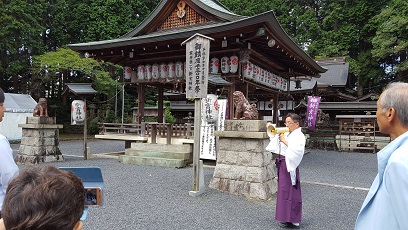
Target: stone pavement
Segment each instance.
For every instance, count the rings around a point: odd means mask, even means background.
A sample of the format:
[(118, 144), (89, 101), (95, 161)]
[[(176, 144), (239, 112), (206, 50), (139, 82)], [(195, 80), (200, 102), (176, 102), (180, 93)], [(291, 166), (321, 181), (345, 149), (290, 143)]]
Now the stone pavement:
[[(101, 207), (90, 208), (87, 219), (84, 223), (84, 229), (153, 229), (241, 229), (245, 230), (262, 229), (281, 229), (274, 219), (275, 210), (275, 197), (266, 201), (254, 200), (209, 189), (202, 196), (192, 197), (187, 194), (192, 189), (192, 167), (179, 169), (120, 164), (117, 160), (109, 159), (92, 159), (85, 161), (81, 158), (82, 154), (82, 140), (77, 141), (61, 141), (60, 146), (61, 151), (65, 156), (65, 162), (45, 163), (57, 166), (99, 166), (102, 170), (105, 182), (105, 204)], [(303, 221), (300, 229), (322, 230), (331, 229), (353, 229), (355, 220), (358, 212), (377, 171), (376, 154), (352, 153), (316, 150), (311, 149), (305, 156), (300, 166), (301, 181), (303, 197)], [(124, 150), (124, 141), (89, 140), (88, 145), (93, 153), (104, 153)], [(207, 189), (215, 168), (209, 166), (204, 168), (205, 182)], [(18, 144), (13, 144), (14, 154), (18, 152)], [(28, 166), (19, 166), (23, 168)]]

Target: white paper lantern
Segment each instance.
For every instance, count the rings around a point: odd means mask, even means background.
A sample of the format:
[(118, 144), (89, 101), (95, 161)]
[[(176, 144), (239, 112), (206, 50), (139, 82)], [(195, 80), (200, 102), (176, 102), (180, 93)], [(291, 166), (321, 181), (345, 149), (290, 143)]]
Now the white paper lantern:
[(261, 68), (260, 71), (260, 82), (263, 83), (264, 83), (264, 80), (265, 70)]
[(237, 72), (238, 68), (238, 63), (239, 65), (238, 57), (234, 55), (230, 57), (230, 73), (234, 73), (233, 74)]
[(282, 81), (282, 90), (286, 91), (287, 89), (287, 81), (288, 80), (284, 79)]
[(268, 71), (267, 74), (267, 85), (270, 85), (272, 80), (272, 73)]
[(175, 64), (173, 62), (169, 62), (171, 63), (168, 63), (168, 79), (174, 79), (175, 77)]
[(251, 63), (249, 63), (249, 74), (250, 78), (254, 79), (254, 65)]
[(244, 63), (243, 66), (243, 74), (244, 78), (251, 78), (250, 73), (250, 63), (248, 62), (246, 63)]
[(225, 74), (225, 73), (229, 73), (230, 69), (230, 62), (229, 57), (224, 56), (224, 57), (221, 58), (221, 72)]
[(145, 71), (146, 75), (145, 73), (145, 78), (150, 81), (152, 78), (152, 66), (150, 65), (145, 65)]
[(281, 79), (282, 81), (281, 77), (277, 76), (276, 79), (276, 88), (281, 89)]
[(152, 65), (152, 78), (157, 80), (160, 76), (159, 65), (156, 63)]
[(137, 68), (137, 75), (139, 80), (144, 80), (145, 76), (145, 66), (143, 65), (139, 65)]
[(271, 85), (274, 87), (276, 87), (277, 81), (277, 76), (274, 74), (272, 74), (272, 80)]
[(131, 74), (132, 70), (131, 67), (125, 66), (124, 69), (124, 78), (127, 79), (131, 79)]
[(260, 67), (259, 67), (256, 65), (254, 65), (254, 79), (256, 82), (260, 82), (260, 69), (261, 71)]
[(137, 82), (137, 78), (138, 80), (137, 75), (137, 71), (132, 70), (131, 77), (131, 81), (132, 83)]
[(86, 117), (86, 112), (85, 114), (86, 109), (86, 105), (84, 101), (82, 100), (73, 100), (71, 104), (71, 116), (72, 120), (71, 124), (75, 125), (79, 123), (81, 124), (85, 121)]
[(175, 75), (177, 79), (182, 79), (184, 75), (184, 64), (181, 62), (179, 61), (175, 63)]
[(216, 74), (219, 72), (219, 59), (215, 57), (213, 57), (210, 61), (209, 73)]
[(168, 65), (164, 63), (160, 64), (160, 77), (162, 80), (167, 78), (168, 76)]

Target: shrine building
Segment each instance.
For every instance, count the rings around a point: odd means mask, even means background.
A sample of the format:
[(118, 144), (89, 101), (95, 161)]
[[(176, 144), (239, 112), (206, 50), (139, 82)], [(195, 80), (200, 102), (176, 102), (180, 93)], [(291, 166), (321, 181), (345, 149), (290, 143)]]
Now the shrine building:
[[(123, 66), (125, 70), (124, 75), (125, 83), (137, 84), (138, 90), (138, 104), (137, 123), (141, 122), (144, 115), (144, 92), (146, 87), (156, 87), (159, 93), (158, 98), (158, 108), (163, 108), (163, 93), (168, 90), (186, 92), (186, 46), (181, 44), (195, 34), (199, 34), (211, 38), (209, 56), (208, 93), (217, 93), (227, 97), (229, 105), (233, 105), (232, 96), (233, 92), (237, 90), (242, 91), (247, 98), (268, 98), (278, 101), (280, 94), (288, 94), (290, 82), (300, 82), (306, 79), (319, 78), (320, 74), (326, 71), (300, 48), (284, 31), (271, 10), (252, 17), (238, 15), (232, 12), (215, 0), (162, 0), (152, 12), (136, 27), (121, 37), (116, 39), (67, 45), (68, 47), (86, 57), (113, 63)], [(163, 123), (163, 110), (159, 109), (158, 114), (158, 121)], [(233, 118), (234, 106), (229, 106), (228, 117)], [(277, 103), (273, 103), (273, 111), (277, 114)], [(275, 115), (272, 120), (278, 121)]]

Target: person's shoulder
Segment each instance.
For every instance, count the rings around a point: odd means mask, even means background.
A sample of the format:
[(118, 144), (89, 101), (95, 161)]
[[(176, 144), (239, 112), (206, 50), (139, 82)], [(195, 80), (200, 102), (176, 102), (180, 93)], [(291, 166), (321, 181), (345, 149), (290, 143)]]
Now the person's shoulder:
[(0, 143), (7, 141), (8, 142), (7, 138), (3, 135), (1, 133), (0, 136)]
[(407, 165), (408, 167), (408, 153), (407, 155), (408, 149), (408, 142), (407, 142), (403, 144), (396, 149), (394, 151), (391, 155), (389, 159), (389, 163), (391, 162), (395, 162), (401, 164)]
[(300, 127), (296, 129), (295, 128), (294, 132), (300, 134), (298, 135), (303, 135), (304, 137), (304, 133), (302, 132), (302, 128)]

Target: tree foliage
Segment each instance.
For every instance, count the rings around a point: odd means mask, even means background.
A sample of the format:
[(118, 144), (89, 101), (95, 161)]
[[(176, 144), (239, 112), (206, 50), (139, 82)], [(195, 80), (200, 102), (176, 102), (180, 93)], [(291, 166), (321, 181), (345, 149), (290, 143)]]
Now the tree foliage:
[[(50, 73), (63, 72), (52, 69), (61, 67), (72, 68), (63, 70), (74, 74), (71, 80), (78, 81), (84, 76), (89, 76), (100, 92), (106, 93), (112, 89), (113, 80), (109, 80), (108, 71), (111, 67), (106, 63), (91, 63), (87, 60), (81, 61), (62, 48), (67, 44), (119, 38), (136, 26), (157, 7), (159, 0), (134, 1), (130, 0), (24, 0), (3, 0), (0, 4), (0, 84), (6, 91), (28, 92), (34, 82), (53, 85), (59, 77)], [(408, 68), (406, 54), (408, 43), (408, 3), (403, 0), (380, 0), (376, 1), (366, 0), (257, 0), (218, 0), (235, 13), (250, 16), (272, 10), (288, 35), (313, 58), (340, 56), (348, 56), (351, 64), (351, 83), (360, 89), (361, 94), (363, 88), (374, 89), (376, 84), (381, 85), (393, 79), (403, 80), (407, 76)], [(44, 64), (40, 69), (37, 60), (47, 63), (48, 75), (44, 75)], [(53, 53), (44, 55), (47, 51)]]
[[(36, 75), (43, 82), (50, 82), (48, 81), (56, 80), (61, 77), (61, 73), (68, 69), (68, 76), (65, 78), (74, 78), (80, 75), (82, 79), (89, 77), (95, 86), (98, 92), (107, 94), (111, 94), (113, 89), (117, 86), (117, 82), (109, 75), (109, 71), (108, 69), (111, 65), (88, 58), (80, 58), (76, 52), (66, 48), (59, 48), (57, 51), (49, 52), (45, 54), (34, 57), (32, 70), (34, 75)], [(117, 66), (115, 67), (119, 68), (121, 67)]]
[(375, 37), (372, 39), (373, 47), (372, 51), (373, 57), (379, 61), (384, 63), (383, 67), (398, 75), (399, 80), (407, 76), (408, 68), (407, 52), (408, 48), (408, 1), (392, 0), (386, 7), (382, 9), (381, 13), (377, 15), (372, 19), (374, 23), (378, 25)]
[[(238, 14), (248, 15), (269, 10), (273, 10), (280, 24), (292, 39), (313, 58), (321, 58), (341, 56), (348, 56), (351, 64), (350, 73), (351, 87), (357, 87), (360, 96), (363, 92), (363, 88), (372, 89), (378, 89), (374, 84), (383, 84), (390, 80), (388, 71), (389, 66), (393, 66), (398, 70), (403, 72), (406, 68), (406, 62), (404, 62), (406, 54), (407, 19), (407, 2), (402, 0), (381, 0), (377, 1), (365, 0), (340, 0), (336, 1), (326, 0), (300, 0), (296, 1), (282, 0), (261, 1), (265, 4), (248, 0), (241, 3), (231, 0), (221, 0), (221, 2)], [(393, 28), (392, 32), (386, 28)], [(244, 7), (240, 4), (249, 5)]]

